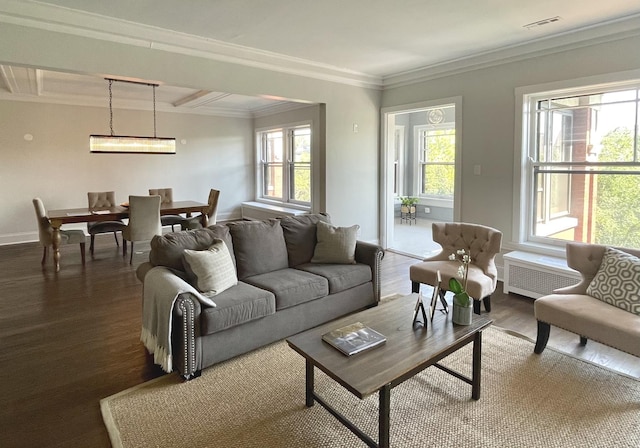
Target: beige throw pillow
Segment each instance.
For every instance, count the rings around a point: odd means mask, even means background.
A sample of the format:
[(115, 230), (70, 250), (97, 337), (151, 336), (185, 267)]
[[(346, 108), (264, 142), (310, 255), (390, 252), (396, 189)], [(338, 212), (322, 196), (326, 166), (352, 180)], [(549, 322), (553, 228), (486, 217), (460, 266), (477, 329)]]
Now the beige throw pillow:
[(216, 239), (211, 247), (207, 250), (197, 251), (185, 249), (183, 253), (183, 262), (185, 270), (190, 281), (193, 286), (204, 295), (208, 297), (216, 295), (229, 288), (237, 284), (237, 274), (227, 246), (222, 240)]
[(350, 227), (337, 227), (319, 220), (317, 224), (317, 242), (311, 263), (327, 263), (350, 264), (355, 264), (355, 250), (359, 225), (355, 225)]
[(607, 247), (599, 269), (586, 291), (588, 295), (629, 312), (640, 315), (640, 258), (613, 248)]

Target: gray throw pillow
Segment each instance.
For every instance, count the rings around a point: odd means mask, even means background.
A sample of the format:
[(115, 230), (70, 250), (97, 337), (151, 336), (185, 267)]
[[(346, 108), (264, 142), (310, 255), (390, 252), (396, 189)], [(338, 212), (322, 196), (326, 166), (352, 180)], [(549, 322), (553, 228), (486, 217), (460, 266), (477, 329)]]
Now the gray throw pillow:
[(216, 295), (238, 283), (236, 272), (227, 246), (222, 240), (217, 239), (211, 247), (207, 250), (198, 251), (185, 249), (183, 253), (183, 262), (185, 271), (190, 282), (196, 289), (208, 297)]
[(594, 278), (587, 288), (587, 294), (595, 298), (622, 309), (635, 314), (640, 315), (640, 258), (613, 248), (608, 247), (605, 251), (600, 267)]
[(271, 221), (236, 221), (228, 224), (232, 238), (237, 268), (238, 278), (242, 280), (248, 277), (281, 269), (288, 268), (288, 256), (282, 228), (278, 220)]
[(355, 264), (355, 250), (359, 225), (355, 225), (350, 227), (338, 227), (319, 221), (317, 224), (317, 242), (311, 262), (318, 263)]
[(283, 231), (287, 249), (290, 268), (296, 266), (309, 262), (313, 256), (317, 240), (316, 236), (317, 232), (316, 226), (318, 221), (330, 223), (329, 215), (323, 214), (309, 214), (282, 218), (280, 221)]

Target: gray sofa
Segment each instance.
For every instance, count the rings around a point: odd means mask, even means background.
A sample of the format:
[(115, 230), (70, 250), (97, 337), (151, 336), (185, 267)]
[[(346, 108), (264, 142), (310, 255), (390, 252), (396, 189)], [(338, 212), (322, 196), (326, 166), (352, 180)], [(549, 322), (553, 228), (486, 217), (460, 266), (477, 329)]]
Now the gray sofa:
[[(154, 276), (160, 271), (178, 286), (172, 311), (171, 338), (172, 366), (186, 379), (197, 377), (204, 368), (342, 316), (377, 304), (380, 298), (380, 263), (384, 253), (378, 245), (357, 241), (354, 264), (311, 263), (316, 244), (316, 229), (318, 221), (330, 222), (329, 217), (323, 213), (265, 221), (239, 221), (201, 229), (170, 233), (153, 238), (148, 262), (139, 266), (136, 273), (146, 288), (152, 286), (144, 283), (148, 273), (154, 266), (164, 266), (170, 269), (155, 269)], [(238, 284), (212, 297), (216, 307), (206, 306), (192, 293), (180, 293), (179, 284), (186, 281), (182, 255), (185, 249), (206, 251), (218, 238), (226, 243), (237, 272)]]

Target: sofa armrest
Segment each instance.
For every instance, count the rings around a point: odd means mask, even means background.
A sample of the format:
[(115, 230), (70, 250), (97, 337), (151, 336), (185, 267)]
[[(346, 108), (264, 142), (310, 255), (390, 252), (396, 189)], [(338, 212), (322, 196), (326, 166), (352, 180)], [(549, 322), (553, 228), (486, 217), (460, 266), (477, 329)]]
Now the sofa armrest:
[(147, 261), (148, 262), (144, 262), (137, 267), (136, 272), (136, 276), (140, 282), (144, 283), (144, 279), (148, 271), (154, 267), (154, 265)]
[(172, 319), (172, 348), (173, 364), (174, 368), (178, 370), (183, 378), (188, 380), (199, 376), (202, 366), (202, 354), (200, 338), (200, 325), (201, 305), (197, 298), (190, 293), (182, 293), (177, 298), (173, 306)]
[(372, 280), (374, 291), (374, 296), (377, 302), (380, 300), (381, 290), (380, 277), (381, 262), (384, 256), (384, 251), (381, 246), (374, 244), (361, 241), (356, 241), (355, 258), (356, 262), (366, 264), (370, 266), (372, 274)]

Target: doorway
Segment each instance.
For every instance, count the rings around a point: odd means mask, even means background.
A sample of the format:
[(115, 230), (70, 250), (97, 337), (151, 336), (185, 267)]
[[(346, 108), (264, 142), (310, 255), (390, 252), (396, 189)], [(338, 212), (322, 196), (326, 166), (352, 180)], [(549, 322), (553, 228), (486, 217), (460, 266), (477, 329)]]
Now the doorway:
[(381, 245), (386, 249), (423, 259), (440, 251), (440, 246), (432, 241), (431, 226), (433, 221), (448, 222), (459, 220), (459, 202), (460, 180), (458, 175), (460, 171), (461, 97), (391, 107), (382, 109), (382, 131), (381, 208), (380, 237)]

